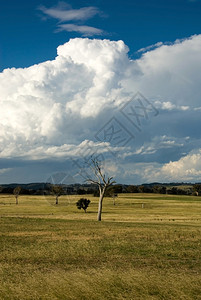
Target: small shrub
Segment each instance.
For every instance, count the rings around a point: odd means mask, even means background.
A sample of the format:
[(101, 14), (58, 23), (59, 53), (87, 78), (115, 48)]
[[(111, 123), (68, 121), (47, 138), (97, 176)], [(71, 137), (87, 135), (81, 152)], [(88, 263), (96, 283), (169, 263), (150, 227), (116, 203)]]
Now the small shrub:
[(83, 198), (79, 199), (76, 203), (76, 205), (78, 209), (83, 209), (85, 212), (86, 214), (86, 211), (91, 201), (88, 199)]

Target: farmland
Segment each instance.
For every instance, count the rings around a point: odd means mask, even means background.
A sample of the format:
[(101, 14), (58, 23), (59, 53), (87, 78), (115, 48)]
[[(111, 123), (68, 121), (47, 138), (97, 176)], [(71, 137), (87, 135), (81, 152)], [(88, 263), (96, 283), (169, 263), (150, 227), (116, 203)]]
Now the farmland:
[(52, 196), (19, 196), (19, 205), (15, 205), (15, 197), (8, 195), (1, 195), (0, 202), (0, 281), (0, 299), (21, 299), (63, 299), (101, 300), (112, 299), (118, 300), (125, 299), (201, 299), (201, 197), (146, 194), (119, 194), (115, 206), (111, 198), (104, 198), (102, 222), (96, 222), (98, 198), (87, 196), (91, 201), (90, 205), (86, 213), (77, 209), (75, 203), (81, 196), (63, 196), (59, 198), (59, 204), (54, 206), (55, 200)]

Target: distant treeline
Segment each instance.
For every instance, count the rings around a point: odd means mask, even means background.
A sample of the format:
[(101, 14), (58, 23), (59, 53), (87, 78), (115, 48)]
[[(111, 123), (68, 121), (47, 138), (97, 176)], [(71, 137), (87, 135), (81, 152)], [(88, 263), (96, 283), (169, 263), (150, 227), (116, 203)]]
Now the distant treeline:
[(196, 194), (196, 195), (200, 194), (201, 190), (201, 186), (200, 184), (200, 189), (198, 193), (196, 191), (194, 187), (194, 185), (189, 186), (184, 186), (182, 185), (178, 187), (179, 186), (173, 186), (167, 185), (167, 186), (160, 184), (156, 185), (150, 184), (147, 184), (143, 185), (129, 185), (127, 186), (123, 185), (113, 186), (106, 191), (108, 192), (106, 192), (108, 196), (112, 196), (113, 194), (124, 193), (150, 193), (163, 194), (182, 195), (192, 195)]
[[(52, 184), (50, 183), (41, 183), (21, 184), (14, 184), (16, 183), (12, 184), (1, 185), (0, 189), (0, 193), (9, 194), (13, 194), (14, 189), (18, 186), (22, 187), (21, 188), (20, 194), (29, 195), (48, 195), (52, 194)], [(93, 194), (96, 190), (96, 188), (92, 185), (83, 185), (79, 184), (67, 185), (63, 185), (62, 183), (63, 194), (66, 195), (70, 195), (77, 194), (81, 195), (86, 194)]]
[[(111, 197), (115, 196), (120, 193), (154, 193), (161, 194), (184, 195), (201, 195), (201, 183), (196, 184), (172, 183), (165, 184), (157, 183), (150, 183), (152, 184), (136, 185), (131, 185), (117, 184), (110, 187), (106, 192), (105, 196)], [(29, 195), (50, 195), (52, 192), (52, 184), (48, 183), (39, 183), (21, 184), (17, 184), (12, 184), (1, 185), (0, 189), (0, 193), (9, 194), (13, 194), (14, 189), (18, 186), (20, 186), (21, 190), (20, 194)], [(92, 194), (97, 197), (99, 194), (97, 187), (92, 184), (73, 184), (69, 185), (61, 185), (63, 189), (63, 195), (69, 195), (78, 194), (76, 195)]]

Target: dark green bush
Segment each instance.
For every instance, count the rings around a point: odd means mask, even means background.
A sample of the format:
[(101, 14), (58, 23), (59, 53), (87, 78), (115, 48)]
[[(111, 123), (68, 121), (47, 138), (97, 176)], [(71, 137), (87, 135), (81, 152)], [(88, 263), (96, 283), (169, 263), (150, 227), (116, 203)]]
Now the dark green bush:
[(86, 214), (86, 211), (91, 201), (90, 200), (85, 198), (80, 198), (82, 199), (79, 199), (76, 203), (77, 208), (79, 209), (83, 209), (85, 212)]

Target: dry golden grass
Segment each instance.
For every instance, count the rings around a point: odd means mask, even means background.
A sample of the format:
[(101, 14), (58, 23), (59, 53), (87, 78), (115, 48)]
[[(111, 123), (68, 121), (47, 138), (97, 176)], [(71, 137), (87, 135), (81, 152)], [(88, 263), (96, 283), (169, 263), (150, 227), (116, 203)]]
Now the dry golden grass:
[(81, 196), (64, 196), (59, 199), (59, 205), (55, 206), (53, 197), (29, 196), (19, 196), (19, 205), (15, 205), (14, 196), (2, 195), (0, 202), (0, 299), (7, 300), (48, 299), (105, 300), (113, 299), (117, 300), (126, 299), (130, 300), (147, 299), (175, 299), (181, 300), (201, 299), (201, 205), (201, 201), (199, 197), (144, 194), (124, 194), (117, 198), (115, 207), (111, 198), (104, 199), (102, 222), (96, 222), (97, 204), (98, 199), (90, 196), (91, 203), (86, 214), (76, 208), (75, 203)]

